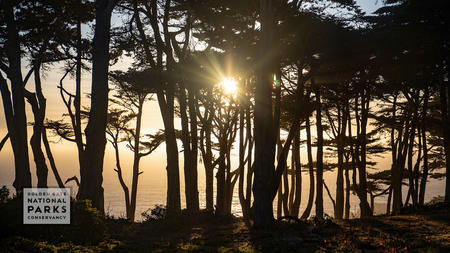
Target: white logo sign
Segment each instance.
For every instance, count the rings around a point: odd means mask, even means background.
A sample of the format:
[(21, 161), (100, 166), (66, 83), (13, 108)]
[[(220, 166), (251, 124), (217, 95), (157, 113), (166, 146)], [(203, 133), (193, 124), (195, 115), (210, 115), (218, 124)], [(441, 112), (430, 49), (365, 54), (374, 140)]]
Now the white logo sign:
[(24, 188), (23, 201), (23, 224), (70, 224), (70, 188)]

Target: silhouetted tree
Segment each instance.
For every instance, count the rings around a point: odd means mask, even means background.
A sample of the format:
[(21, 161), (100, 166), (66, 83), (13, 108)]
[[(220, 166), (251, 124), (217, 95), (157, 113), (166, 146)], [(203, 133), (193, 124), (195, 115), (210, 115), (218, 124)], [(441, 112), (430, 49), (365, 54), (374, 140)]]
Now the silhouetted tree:
[(103, 213), (104, 211), (104, 196), (102, 184), (103, 180), (102, 171), (103, 173), (103, 161), (106, 142), (106, 137), (105, 133), (107, 121), (108, 95), (109, 90), (108, 85), (109, 49), (110, 37), (111, 17), (113, 9), (119, 0), (95, 0), (95, 28), (93, 41), (92, 58), (92, 82), (91, 103), (88, 123), (85, 130), (86, 140), (85, 154), (83, 157), (83, 165), (80, 172), (80, 185), (77, 198), (82, 199), (91, 199), (92, 205)]

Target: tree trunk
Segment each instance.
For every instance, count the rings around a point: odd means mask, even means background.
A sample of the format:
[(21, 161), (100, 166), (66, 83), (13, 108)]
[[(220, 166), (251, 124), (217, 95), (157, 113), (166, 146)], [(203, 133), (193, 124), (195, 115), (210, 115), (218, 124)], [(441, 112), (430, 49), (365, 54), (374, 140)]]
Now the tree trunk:
[(448, 101), (450, 98), (446, 96), (450, 91), (447, 86), (448, 86), (447, 82), (443, 82), (440, 86), (440, 97), (442, 125), (444, 140), (444, 146), (446, 165), (446, 175), (445, 198), (445, 202), (450, 202), (450, 139), (449, 141), (450, 135), (450, 131), (448, 111)]
[[(349, 159), (347, 156), (346, 161), (346, 165), (344, 166), (345, 172), (345, 186), (346, 184), (345, 193), (345, 206), (344, 217), (345, 219), (349, 219), (350, 217), (350, 207), (351, 209), (350, 202), (350, 191), (351, 185), (349, 175)], [(350, 125), (349, 127), (351, 127)]]
[[(415, 106), (413, 119), (412, 121), (410, 134), (409, 138), (408, 153), (408, 161), (407, 159), (408, 166), (408, 170), (409, 188), (408, 193), (412, 198), (412, 202), (413, 206), (416, 204), (415, 187), (413, 168), (413, 158), (414, 154), (413, 152), (415, 136), (416, 128), (417, 117), (418, 111), (417, 113), (418, 108), (416, 107)], [(418, 100), (418, 96), (417, 98), (416, 102)], [(420, 153), (419, 156), (420, 158)]]
[(260, 52), (259, 58), (261, 65), (258, 70), (258, 76), (255, 94), (254, 133), (255, 139), (255, 176), (253, 185), (254, 201), (254, 226), (260, 228), (271, 226), (273, 222), (272, 192), (273, 186), (275, 147), (274, 128), (272, 110), (272, 78), (273, 69), (270, 64), (272, 61), (272, 57), (268, 57), (272, 51), (273, 29), (274, 23), (272, 1), (268, 0), (260, 0), (261, 31)]
[(316, 155), (317, 170), (316, 174), (317, 180), (317, 192), (315, 204), (316, 204), (316, 217), (323, 218), (324, 213), (323, 212), (323, 131), (321, 113), (322, 115), (321, 106), (321, 96), (319, 87), (314, 87), (314, 91), (316, 96), (315, 104), (316, 108), (316, 118), (317, 140), (317, 151)]
[(314, 168), (312, 154), (312, 148), (311, 131), (309, 115), (306, 119), (306, 121), (307, 147), (308, 165), (309, 171), (310, 185), (309, 196), (307, 206), (303, 213), (301, 217), (303, 219), (307, 219), (309, 216), (313, 205), (314, 199), (315, 188), (314, 179)]
[(224, 214), (225, 212), (225, 193), (227, 189), (225, 189), (226, 164), (225, 159), (227, 151), (227, 144), (226, 135), (224, 138), (223, 133), (219, 140), (220, 156), (220, 158), (218, 170), (216, 176), (217, 183), (216, 188), (216, 212), (220, 214)]
[(166, 166), (167, 174), (167, 215), (170, 216), (177, 215), (181, 211), (180, 194), (179, 163), (178, 150), (174, 126), (174, 93), (172, 84), (168, 84), (166, 91), (166, 97), (164, 97), (164, 93), (161, 89), (157, 94), (158, 100), (163, 120), (165, 132), (164, 132), (166, 140), (167, 168)]
[(214, 211), (214, 199), (213, 184), (214, 176), (213, 172), (214, 168), (212, 159), (212, 149), (211, 136), (212, 134), (211, 129), (213, 114), (214, 113), (211, 101), (209, 100), (211, 92), (209, 88), (206, 94), (205, 110), (203, 118), (198, 108), (197, 111), (202, 123), (202, 127), (200, 133), (200, 148), (205, 171), (205, 184), (206, 206), (207, 211)]
[[(361, 116), (359, 119), (358, 113), (356, 114), (357, 122), (359, 122), (359, 129), (357, 137), (358, 145), (356, 146), (357, 154), (356, 156), (358, 160), (357, 161), (358, 169), (359, 175), (358, 173), (359, 184), (357, 188), (357, 194), (360, 201), (361, 218), (373, 216), (372, 210), (367, 200), (367, 191), (366, 168), (366, 154), (367, 132), (366, 132), (370, 100), (368, 95), (368, 91), (363, 90), (361, 96)], [(358, 106), (354, 109), (358, 112)]]
[(252, 217), (251, 209), (250, 208), (251, 204), (252, 192), (252, 184), (254, 169), (254, 164), (252, 160), (253, 156), (253, 143), (254, 141), (252, 137), (251, 111), (251, 103), (249, 99), (248, 101), (248, 106), (246, 112), (246, 129), (248, 141), (249, 144), (247, 153), (248, 153), (247, 169), (246, 186), (246, 199), (247, 205), (249, 209), (249, 216)]
[[(245, 150), (246, 148), (244, 144), (245, 115), (244, 110), (243, 100), (242, 98), (239, 108), (239, 128), (240, 126), (239, 133), (239, 172), (238, 193), (239, 199), (242, 210), (243, 216), (245, 220), (250, 220), (250, 204), (247, 200), (244, 191), (245, 169), (245, 160), (244, 162)], [(248, 143), (249, 140), (247, 132), (246, 142)], [(246, 172), (249, 173), (249, 171)]]
[(46, 129), (45, 126), (42, 132), (42, 139), (46, 152), (48, 160), (49, 160), (50, 166), (55, 177), (56, 182), (57, 180), (58, 187), (63, 188), (65, 187), (64, 183), (62, 181), (56, 166), (52, 152), (50, 147), (49, 142), (47, 136)]
[(42, 188), (47, 188), (48, 167), (47, 167), (44, 154), (42, 150), (41, 143), (41, 139), (42, 133), (44, 126), (43, 122), (45, 117), (46, 101), (42, 94), (41, 86), (40, 73), (40, 64), (37, 64), (34, 68), (35, 83), (35, 87), (36, 93), (26, 92), (26, 96), (28, 100), (32, 107), (32, 110), (34, 117), (33, 134), (31, 138), (30, 143), (32, 150), (36, 167), (36, 172), (38, 181), (36, 186)]
[(24, 188), (31, 187), (31, 177), (28, 152), (27, 135), (27, 123), (25, 110), (24, 91), (25, 93), (21, 71), (21, 54), (19, 36), (14, 15), (13, 1), (6, 1), (4, 15), (6, 26), (6, 33), (5, 52), (9, 63), (8, 76), (11, 84), (12, 96), (9, 90), (6, 80), (0, 75), (0, 87), (4, 108), (8, 131), (10, 135), (10, 140), (14, 156), (15, 168), (15, 179), (13, 185), (17, 191), (22, 191)]
[(126, 216), (129, 221), (132, 222), (134, 221), (134, 214), (132, 214), (130, 199), (129, 189), (124, 181), (122, 173), (122, 169), (120, 159), (119, 149), (118, 144), (119, 134), (117, 131), (116, 135), (110, 137), (113, 137), (113, 140), (111, 142), (115, 151), (116, 167), (115, 171), (117, 172), (119, 181), (123, 190), (126, 210)]
[(188, 90), (189, 114), (190, 120), (190, 141), (191, 145), (190, 160), (191, 162), (189, 174), (190, 174), (190, 180), (191, 180), (189, 185), (190, 189), (190, 211), (195, 213), (199, 211), (199, 203), (198, 180), (198, 174), (197, 170), (198, 164), (197, 165), (198, 159), (198, 145), (197, 122), (196, 111), (198, 98), (197, 97), (197, 92), (194, 88), (190, 87)]
[(336, 183), (336, 200), (335, 219), (342, 219), (344, 211), (344, 174), (343, 176), (344, 170), (344, 154), (345, 140), (345, 136), (347, 121), (346, 117), (348, 113), (343, 112), (342, 120), (337, 123), (341, 125), (339, 130), (342, 130), (338, 134), (337, 139), (338, 167)]
[(91, 104), (89, 115), (89, 120), (85, 130), (86, 140), (85, 156), (83, 156), (83, 166), (80, 172), (80, 185), (78, 195), (78, 199), (88, 199), (92, 201), (92, 205), (104, 214), (104, 194), (102, 184), (103, 161), (106, 142), (106, 137), (105, 133), (107, 121), (108, 95), (109, 44), (110, 40), (111, 13), (118, 0), (96, 0), (95, 7), (96, 22), (93, 42), (92, 61), (92, 81)]
[(198, 204), (196, 209), (193, 202), (195, 199), (196, 192), (193, 192), (192, 187), (193, 183), (192, 172), (192, 164), (191, 157), (192, 159), (191, 150), (191, 141), (189, 129), (189, 121), (187, 113), (187, 100), (185, 87), (181, 83), (179, 91), (179, 100), (181, 121), (182, 131), (182, 138), (184, 158), (185, 189), (185, 193), (186, 207), (188, 212), (196, 212), (198, 209)]
[(138, 179), (140, 174), (139, 169), (140, 157), (141, 159), (140, 150), (140, 138), (142, 118), (142, 112), (145, 99), (145, 95), (144, 97), (139, 98), (138, 107), (138, 112), (136, 116), (136, 121), (134, 137), (134, 153), (133, 166), (132, 170), (133, 172), (132, 176), (131, 197), (129, 204), (130, 206), (130, 211), (129, 220), (134, 223), (135, 217), (136, 203), (137, 195)]
[[(300, 151), (300, 131), (298, 130), (294, 138), (293, 153), (292, 159), (294, 160), (295, 170), (295, 177), (292, 177), (294, 183), (296, 184), (292, 183), (292, 188), (295, 188), (294, 194), (294, 198), (291, 210), (291, 216), (298, 217), (301, 200), (302, 180), (301, 170)], [(294, 167), (291, 169), (294, 170)]]
[(422, 134), (421, 139), (422, 137), (423, 159), (423, 166), (422, 175), (420, 183), (419, 200), (419, 205), (424, 205), (424, 201), (426, 186), (427, 181), (428, 177), (428, 151), (426, 133), (426, 120), (428, 105), (428, 99), (429, 93), (428, 88), (425, 88), (424, 99), (424, 104), (422, 120), (421, 128)]
[[(82, 48), (81, 25), (81, 21), (77, 19), (77, 40), (76, 44), (77, 48), (76, 65), (76, 88), (75, 92), (74, 103), (75, 117), (73, 123), (74, 137), (77, 145), (78, 155), (80, 170), (81, 171), (84, 152), (84, 145), (81, 126), (81, 86), (82, 58), (81, 60), (82, 54)], [(78, 0), (80, 4), (81, 4), (81, 0)]]
[(392, 192), (393, 194), (392, 185), (391, 188), (389, 190), (386, 209), (386, 214), (389, 215), (390, 213), (391, 206)]

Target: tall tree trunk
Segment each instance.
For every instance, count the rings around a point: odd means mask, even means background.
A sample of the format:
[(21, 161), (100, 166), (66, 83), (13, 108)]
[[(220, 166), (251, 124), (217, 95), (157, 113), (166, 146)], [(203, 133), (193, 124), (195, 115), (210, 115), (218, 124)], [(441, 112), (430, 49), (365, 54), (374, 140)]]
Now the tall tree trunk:
[[(420, 94), (416, 93), (414, 104), (414, 114), (411, 125), (411, 130), (409, 138), (408, 153), (408, 168), (409, 190), (409, 194), (412, 198), (412, 203), (414, 207), (417, 203), (417, 199), (415, 193), (415, 187), (416, 189), (414, 178), (415, 178), (413, 168), (413, 158), (414, 154), (413, 152), (415, 136), (417, 122), (418, 108), (416, 105), (419, 101), (419, 95)], [(419, 159), (420, 159), (421, 154), (419, 152)], [(420, 147), (419, 150), (421, 152)]]
[(450, 139), (449, 141), (450, 135), (450, 131), (448, 110), (448, 101), (450, 98), (446, 96), (450, 91), (448, 87), (448, 82), (442, 82), (440, 85), (440, 93), (441, 115), (442, 125), (444, 140), (444, 146), (446, 165), (446, 175), (445, 198), (445, 202), (450, 202)]
[(227, 189), (225, 187), (226, 165), (225, 156), (226, 158), (227, 148), (227, 142), (226, 135), (224, 138), (223, 133), (219, 140), (220, 158), (218, 170), (216, 176), (217, 180), (216, 191), (216, 212), (220, 214), (224, 214), (225, 210), (225, 193)]
[[(282, 214), (283, 208), (282, 204), (283, 200), (283, 190), (281, 178), (280, 177), (280, 182), (277, 188), (277, 207), (276, 218), (278, 219), (283, 216)], [(277, 132), (277, 136), (276, 147), (277, 145), (276, 152), (276, 160), (280, 161), (281, 152), (282, 146), (280, 138), (279, 128)]]
[(132, 178), (131, 194), (130, 205), (130, 213), (129, 220), (133, 223), (135, 219), (136, 201), (137, 197), (138, 179), (140, 174), (139, 169), (139, 165), (141, 157), (140, 150), (140, 141), (142, 117), (143, 105), (144, 105), (145, 97), (144, 95), (143, 97), (139, 98), (138, 107), (138, 111), (136, 117), (136, 121), (134, 137), (134, 155), (132, 171), (133, 171)]
[(83, 166), (80, 172), (80, 185), (78, 195), (78, 199), (88, 199), (92, 201), (93, 207), (97, 208), (100, 212), (104, 213), (104, 193), (102, 185), (103, 178), (102, 174), (103, 170), (103, 163), (106, 141), (106, 137), (105, 133), (107, 121), (108, 95), (108, 84), (109, 50), (111, 18), (112, 11), (118, 0), (96, 0), (95, 5), (95, 12), (96, 18), (92, 56), (93, 65), (92, 70), (92, 81), (91, 104), (89, 115), (89, 120), (85, 130), (86, 140), (85, 156), (83, 158)]
[(416, 123), (417, 130), (418, 148), (417, 146), (418, 154), (417, 152), (416, 162), (414, 166), (413, 177), (414, 175), (414, 185), (415, 185), (413, 194), (414, 206), (418, 205), (419, 203), (419, 176), (420, 178), (419, 173), (422, 157), (422, 143), (421, 130), (420, 123)]
[[(250, 220), (250, 204), (246, 196), (244, 191), (245, 169), (245, 163), (244, 159), (246, 147), (244, 143), (244, 131), (246, 126), (245, 121), (245, 109), (243, 103), (244, 103), (242, 98), (239, 108), (239, 166), (239, 172), (238, 193), (239, 199), (242, 210), (243, 216), (245, 220)], [(249, 142), (249, 134), (248, 132), (245, 140), (248, 145), (252, 145)], [(250, 158), (251, 154), (249, 153), (248, 157)], [(247, 170), (247, 174), (251, 171)]]
[(303, 213), (301, 217), (303, 219), (307, 219), (309, 216), (313, 205), (314, 199), (315, 188), (314, 179), (314, 168), (312, 154), (312, 148), (311, 131), (309, 115), (306, 119), (306, 125), (307, 143), (306, 141), (307, 146), (308, 166), (309, 170), (310, 186), (308, 201), (307, 206)]
[(273, 37), (274, 21), (272, 1), (268, 0), (260, 0), (261, 34), (259, 60), (261, 64), (257, 76), (258, 76), (255, 94), (254, 137), (255, 135), (255, 176), (253, 185), (254, 205), (254, 227), (267, 227), (272, 225), (273, 221), (272, 192), (273, 186), (275, 147), (275, 139), (273, 127), (272, 102), (272, 78), (273, 69), (270, 64), (272, 63), (272, 57), (268, 57), (274, 49), (272, 46)]
[(316, 118), (317, 140), (317, 148), (316, 159), (317, 169), (316, 173), (317, 181), (317, 192), (315, 204), (316, 204), (316, 217), (323, 218), (324, 213), (323, 212), (323, 131), (321, 113), (322, 115), (321, 104), (321, 96), (319, 87), (314, 87), (314, 91), (316, 96), (315, 104), (316, 110)]
[[(366, 163), (367, 155), (366, 157), (367, 141), (367, 132), (366, 132), (369, 108), (370, 99), (368, 95), (368, 91), (363, 90), (361, 96), (361, 114), (360, 119), (356, 113), (357, 122), (359, 122), (359, 129), (357, 137), (358, 143), (356, 150), (358, 151), (356, 156), (358, 160), (357, 164), (359, 175), (358, 173), (359, 184), (357, 188), (357, 194), (360, 200), (361, 217), (369, 217), (373, 215), (372, 210), (367, 200), (367, 190), (366, 167), (367, 161)], [(358, 112), (358, 106), (354, 109)]]
[(205, 171), (205, 184), (206, 206), (207, 211), (214, 211), (214, 199), (213, 184), (214, 176), (213, 172), (214, 168), (212, 158), (213, 160), (211, 137), (212, 133), (211, 129), (213, 117), (214, 110), (211, 102), (209, 98), (211, 97), (211, 89), (208, 89), (205, 98), (207, 99), (205, 103), (205, 109), (204, 116), (201, 116), (200, 111), (197, 103), (197, 113), (202, 123), (202, 127), (200, 133), (200, 148)]
[(41, 88), (40, 71), (40, 64), (37, 63), (35, 67), (34, 67), (35, 85), (36, 94), (31, 92), (25, 91), (27, 98), (32, 107), (32, 110), (34, 117), (33, 134), (31, 138), (30, 143), (32, 150), (36, 167), (36, 172), (38, 181), (37, 186), (41, 188), (47, 188), (48, 167), (47, 167), (44, 154), (42, 150), (41, 143), (41, 139), (42, 133), (44, 126), (43, 122), (45, 117), (46, 102), (43, 96)]
[(191, 142), (189, 128), (189, 119), (187, 113), (187, 105), (186, 100), (187, 102), (186, 91), (184, 85), (180, 83), (179, 95), (180, 115), (181, 117), (182, 135), (183, 150), (184, 156), (185, 192), (186, 207), (189, 212), (195, 212), (195, 205), (193, 202), (195, 194), (192, 190), (193, 179), (192, 176), (191, 169), (192, 164), (191, 159), (192, 158), (191, 153)]
[(252, 217), (252, 211), (250, 208), (251, 204), (252, 192), (252, 184), (254, 169), (254, 164), (252, 160), (254, 152), (253, 151), (253, 146), (254, 140), (252, 136), (251, 112), (251, 103), (249, 98), (248, 100), (248, 104), (246, 112), (246, 130), (247, 134), (248, 142), (249, 143), (247, 152), (248, 156), (247, 167), (246, 190), (246, 199), (247, 205), (249, 208), (249, 216)]
[(11, 94), (6, 81), (1, 75), (0, 78), (0, 87), (4, 108), (8, 131), (10, 135), (10, 140), (14, 156), (15, 168), (15, 179), (13, 185), (17, 191), (22, 191), (24, 188), (31, 187), (31, 177), (28, 152), (27, 135), (27, 123), (25, 109), (24, 92), (24, 87), (21, 70), (21, 54), (19, 36), (14, 15), (14, 1), (4, 1), (4, 15), (6, 26), (6, 41), (5, 43), (6, 55), (9, 64), (8, 73), (8, 78), (11, 84)]
[[(275, 95), (274, 112), (274, 129), (276, 137), (276, 160), (280, 161), (280, 159), (283, 147), (281, 140), (280, 132), (281, 132), (280, 126), (281, 106), (281, 89), (280, 85), (276, 85), (274, 91)], [(282, 179), (285, 179), (285, 174), (286, 168), (280, 176), (280, 180), (277, 186), (277, 212), (276, 217), (278, 219), (283, 216), (283, 208), (286, 216), (286, 211), (285, 198), (283, 190), (285, 190), (282, 185), (286, 186), (288, 180), (284, 180), (284, 184)], [(278, 67), (277, 71), (278, 77), (280, 72)], [(277, 164), (278, 167), (279, 162)], [(276, 181), (279, 179), (275, 179)]]
[[(395, 131), (392, 127), (391, 134), (391, 145), (393, 152), (392, 154), (393, 160), (391, 171), (392, 203), (392, 214), (398, 214), (403, 205), (402, 194), (402, 187), (403, 175), (407, 152), (408, 142), (410, 134), (411, 112), (413, 110), (407, 110), (406, 114), (403, 117), (401, 124), (404, 125), (398, 132), (397, 136), (397, 140), (394, 141)], [(393, 117), (395, 118), (396, 95), (394, 98), (393, 113)]]
[(167, 215), (170, 216), (177, 215), (181, 211), (180, 194), (179, 163), (178, 150), (174, 126), (174, 95), (173, 84), (168, 84), (166, 91), (166, 96), (164, 96), (164, 91), (159, 90), (157, 94), (159, 105), (163, 120), (165, 132), (164, 132), (166, 141), (167, 177)]
[[(349, 166), (350, 160), (349, 162), (349, 157), (346, 157), (346, 160), (344, 168), (345, 170), (345, 186), (346, 184), (345, 191), (345, 202), (344, 217), (345, 219), (349, 219), (350, 217), (350, 192), (351, 186), (349, 174)], [(350, 125), (349, 127), (351, 127)]]
[(190, 120), (190, 139), (191, 147), (190, 158), (191, 164), (189, 174), (190, 172), (190, 178), (191, 180), (189, 185), (191, 194), (190, 199), (190, 211), (195, 213), (199, 211), (199, 204), (198, 181), (198, 174), (197, 170), (198, 164), (197, 165), (198, 159), (198, 145), (197, 122), (196, 111), (198, 100), (197, 91), (193, 87), (189, 87), (188, 90), (189, 114)]
[[(81, 22), (78, 18), (77, 23), (77, 40), (76, 44), (77, 48), (76, 65), (76, 72), (75, 77), (76, 85), (74, 101), (74, 105), (75, 115), (73, 125), (74, 135), (77, 147), (80, 170), (81, 171), (84, 152), (84, 145), (81, 126), (81, 86), (82, 58), (81, 60), (82, 54), (82, 47), (81, 26)], [(82, 0), (78, 0), (80, 5)]]
[(421, 136), (422, 140), (423, 156), (423, 166), (422, 175), (420, 183), (419, 198), (419, 205), (424, 205), (424, 201), (426, 186), (427, 181), (428, 177), (428, 151), (426, 133), (426, 121), (427, 117), (428, 101), (429, 92), (428, 87), (426, 89), (425, 87), (424, 98), (423, 112), (422, 119), (421, 130), (422, 134)]
[(338, 167), (336, 183), (336, 200), (335, 219), (342, 219), (344, 211), (344, 174), (343, 176), (344, 170), (344, 154), (345, 140), (345, 136), (347, 121), (346, 117), (348, 113), (344, 112), (342, 114), (342, 120), (339, 120), (338, 124), (340, 125), (338, 131), (340, 130), (337, 137)]
[(295, 135), (294, 137), (293, 154), (291, 159), (295, 160), (294, 161), (293, 165), (295, 165), (295, 170), (294, 172), (294, 167), (292, 167), (293, 173), (295, 176), (292, 181), (292, 188), (295, 188), (293, 200), (290, 216), (298, 217), (301, 200), (302, 180), (301, 170), (300, 151), (300, 131), (298, 130)]

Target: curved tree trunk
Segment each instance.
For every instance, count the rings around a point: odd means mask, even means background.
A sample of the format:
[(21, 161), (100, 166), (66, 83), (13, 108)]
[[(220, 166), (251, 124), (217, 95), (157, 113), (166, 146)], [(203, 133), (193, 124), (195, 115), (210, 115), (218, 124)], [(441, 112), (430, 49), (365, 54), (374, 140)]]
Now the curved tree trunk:
[(40, 64), (38, 64), (34, 67), (35, 85), (36, 94), (26, 91), (25, 90), (27, 99), (32, 106), (32, 110), (34, 117), (33, 134), (31, 138), (30, 143), (32, 150), (36, 167), (36, 172), (38, 181), (36, 186), (42, 188), (47, 188), (48, 166), (47, 168), (45, 157), (41, 145), (41, 139), (44, 126), (43, 122), (45, 117), (46, 101), (42, 94), (40, 76)]

